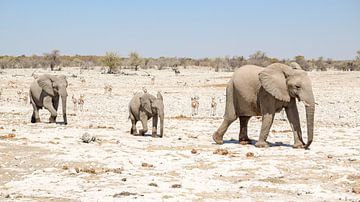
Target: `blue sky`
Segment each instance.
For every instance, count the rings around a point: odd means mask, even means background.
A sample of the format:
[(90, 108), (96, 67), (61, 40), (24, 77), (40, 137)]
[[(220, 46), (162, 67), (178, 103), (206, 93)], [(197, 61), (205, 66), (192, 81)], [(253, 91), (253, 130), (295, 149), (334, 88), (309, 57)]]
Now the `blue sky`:
[(316, 58), (320, 56), (337, 59), (353, 59), (360, 48), (360, 1), (356, 0), (254, 0), (250, 1), (232, 0), (124, 0), (120, 1), (92, 0), (63, 0), (59, 1), (43, 0), (0, 0), (0, 55), (42, 54), (57, 48), (63, 54), (104, 55), (106, 51), (114, 51), (124, 56), (133, 50), (146, 57), (170, 56), (199, 58), (208, 57), (241, 55), (246, 57), (258, 50), (264, 51), (270, 56), (280, 58), (292, 58), (296, 55), (303, 55), (308, 58)]

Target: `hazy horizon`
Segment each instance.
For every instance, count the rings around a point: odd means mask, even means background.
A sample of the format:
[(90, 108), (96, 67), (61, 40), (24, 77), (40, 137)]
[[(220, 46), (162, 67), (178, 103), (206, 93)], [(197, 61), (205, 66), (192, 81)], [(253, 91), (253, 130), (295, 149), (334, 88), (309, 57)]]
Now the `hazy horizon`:
[(187, 57), (196, 58), (234, 56), (248, 56), (259, 50), (265, 52), (268, 56), (284, 59), (292, 58), (297, 55), (304, 55), (307, 59), (320, 57), (336, 59), (355, 59), (356, 51), (360, 49), (360, 1), (350, 0), (287, 1), (283, 0), (271, 1), (260, 0), (248, 2), (231, 0), (219, 1), (206, 0), (192, 1), (188, 0), (178, 1), (167, 1), (163, 0), (147, 1), (143, 0), (131, 1), (86, 1), (82, 0), (74, 1), (67, 0), (58, 2), (41, 0), (27, 1), (14, 0), (12, 1), (0, 0), (0, 18), (3, 19), (0, 28), (0, 55), (41, 55), (57, 48), (64, 55), (103, 55), (108, 51), (116, 52), (122, 56), (126, 56), (134, 50), (144, 57)]

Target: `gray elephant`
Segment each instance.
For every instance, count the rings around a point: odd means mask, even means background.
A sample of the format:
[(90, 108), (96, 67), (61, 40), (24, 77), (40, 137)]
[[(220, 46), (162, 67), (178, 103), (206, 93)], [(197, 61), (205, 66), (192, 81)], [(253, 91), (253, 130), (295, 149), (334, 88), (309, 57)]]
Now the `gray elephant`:
[(64, 124), (67, 124), (66, 105), (67, 98), (68, 94), (66, 89), (68, 85), (65, 75), (54, 76), (54, 75), (45, 74), (40, 76), (31, 84), (30, 89), (30, 102), (33, 107), (33, 113), (31, 119), (32, 123), (40, 122), (39, 109), (46, 108), (51, 114), (49, 121), (51, 123), (55, 123), (56, 121), (58, 105), (59, 105), (59, 96), (61, 96), (62, 102), (62, 107)]
[[(164, 112), (163, 97), (159, 91), (156, 97), (150, 94), (146, 93), (138, 93), (134, 95), (129, 104), (129, 117), (131, 120), (132, 126), (130, 132), (131, 134), (144, 136), (148, 130), (147, 121), (152, 117), (152, 136), (157, 138), (157, 131), (158, 117), (160, 120), (160, 137), (163, 137)], [(139, 130), (139, 135), (137, 132), (136, 125), (137, 121), (141, 121), (143, 129)]]
[[(250, 143), (247, 133), (247, 127), (249, 119), (253, 116), (262, 116), (262, 123), (259, 140), (254, 146), (267, 148), (268, 144), (266, 141), (274, 118), (275, 113), (280, 112), (282, 108), (285, 108), (286, 114), (293, 132), (294, 138), (294, 148), (308, 148), (313, 140), (314, 115), (315, 107), (315, 102), (313, 94), (311, 81), (305, 72), (297, 65), (292, 64), (289, 66), (278, 63), (274, 63), (265, 68), (253, 65), (246, 65), (241, 67), (235, 71), (232, 78), (229, 82), (226, 89), (226, 103), (224, 119), (221, 125), (213, 135), (213, 140), (218, 144), (223, 144), (223, 136), (230, 124), (239, 117), (240, 125), (239, 139), (240, 143)], [(307, 123), (307, 132), (308, 138), (306, 144), (303, 142), (299, 116), (296, 104), (296, 99), (303, 102), (305, 106)]]

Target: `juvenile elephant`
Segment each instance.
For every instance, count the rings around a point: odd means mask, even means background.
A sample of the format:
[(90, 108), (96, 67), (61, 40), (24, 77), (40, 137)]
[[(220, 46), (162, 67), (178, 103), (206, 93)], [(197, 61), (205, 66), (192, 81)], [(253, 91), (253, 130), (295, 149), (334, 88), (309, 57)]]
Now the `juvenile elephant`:
[(64, 75), (55, 76), (53, 75), (46, 74), (39, 76), (39, 78), (32, 83), (30, 87), (30, 102), (33, 107), (33, 113), (31, 119), (32, 123), (40, 122), (39, 109), (42, 109), (44, 106), (51, 114), (49, 120), (50, 124), (56, 122), (57, 112), (58, 107), (59, 103), (59, 96), (61, 96), (62, 102), (62, 107), (64, 124), (67, 124), (66, 105), (67, 95), (67, 89), (68, 83)]
[[(146, 93), (139, 93), (135, 95), (131, 100), (129, 104), (129, 116), (131, 120), (132, 126), (130, 132), (131, 134), (144, 136), (148, 130), (147, 121), (152, 117), (152, 136), (155, 137), (157, 136), (157, 132), (158, 116), (160, 119), (160, 137), (163, 137), (164, 112), (163, 97), (159, 91), (156, 97), (150, 94)], [(139, 131), (138, 135), (137, 132), (136, 125), (137, 121), (141, 121), (143, 129)]]
[[(280, 63), (274, 63), (265, 68), (253, 65), (246, 65), (241, 67), (235, 71), (232, 78), (229, 82), (226, 89), (226, 103), (224, 119), (221, 125), (213, 135), (213, 140), (218, 144), (223, 144), (223, 136), (230, 124), (239, 117), (240, 123), (239, 142), (250, 143), (247, 133), (247, 127), (249, 119), (253, 116), (262, 116), (262, 123), (259, 140), (254, 146), (263, 147), (269, 146), (266, 141), (276, 112), (280, 112), (282, 108), (285, 108), (286, 114), (293, 132), (294, 138), (294, 148), (308, 148), (313, 140), (314, 115), (315, 107), (315, 102), (313, 94), (311, 81), (305, 72), (297, 65), (288, 66)], [(306, 145), (302, 139), (302, 134), (298, 112), (296, 104), (296, 98), (304, 103), (306, 111), (307, 127), (308, 138)]]

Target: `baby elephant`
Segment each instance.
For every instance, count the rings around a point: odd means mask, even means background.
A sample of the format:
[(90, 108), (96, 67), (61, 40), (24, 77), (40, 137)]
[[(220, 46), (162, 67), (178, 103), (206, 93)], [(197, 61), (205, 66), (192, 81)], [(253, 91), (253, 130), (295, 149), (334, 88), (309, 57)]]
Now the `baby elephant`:
[[(133, 135), (137, 135), (144, 136), (147, 131), (148, 131), (147, 122), (152, 117), (152, 137), (157, 137), (157, 132), (158, 116), (160, 119), (160, 137), (163, 137), (164, 110), (163, 98), (160, 92), (158, 92), (156, 97), (148, 93), (138, 93), (134, 95), (129, 104), (129, 117), (131, 120), (132, 126), (130, 132)], [(143, 129), (137, 133), (136, 125), (137, 121), (141, 121)]]
[(31, 84), (30, 89), (29, 98), (30, 96), (30, 101), (33, 107), (33, 113), (31, 119), (32, 123), (40, 122), (39, 111), (43, 107), (47, 109), (51, 114), (49, 121), (51, 123), (55, 123), (57, 115), (57, 111), (59, 103), (59, 98), (61, 97), (62, 104), (62, 108), (64, 124), (67, 124), (66, 105), (67, 95), (67, 89), (68, 83), (64, 75), (55, 76), (53, 75), (45, 74), (40, 76)]

